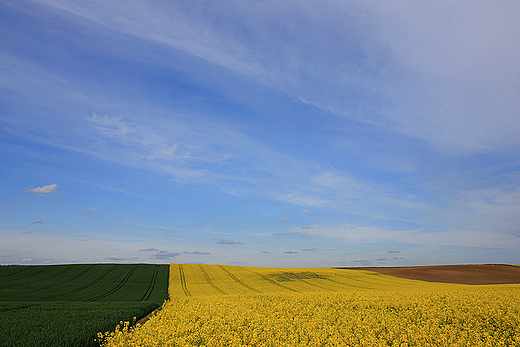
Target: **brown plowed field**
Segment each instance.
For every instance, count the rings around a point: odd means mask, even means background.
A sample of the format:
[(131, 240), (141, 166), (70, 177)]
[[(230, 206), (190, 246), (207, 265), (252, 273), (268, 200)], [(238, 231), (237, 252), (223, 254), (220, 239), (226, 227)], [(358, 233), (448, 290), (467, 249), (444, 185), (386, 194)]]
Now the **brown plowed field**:
[(354, 269), (372, 271), (402, 278), (435, 282), (481, 285), (484, 284), (511, 284), (520, 283), (520, 266), (488, 264), (486, 265), (454, 265), (432, 266), (389, 267), (367, 267), (349, 268)]

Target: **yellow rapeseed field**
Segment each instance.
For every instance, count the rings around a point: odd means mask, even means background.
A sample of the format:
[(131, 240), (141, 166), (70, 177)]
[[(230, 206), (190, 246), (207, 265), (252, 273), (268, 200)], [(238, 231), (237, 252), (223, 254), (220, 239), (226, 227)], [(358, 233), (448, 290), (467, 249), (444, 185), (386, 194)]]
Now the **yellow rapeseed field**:
[(520, 346), (520, 285), (492, 285), (478, 286), (432, 283), (397, 278), (372, 272), (356, 270), (312, 268), (298, 269), (260, 268), (228, 266), (172, 264), (170, 270), (169, 299), (158, 314), (145, 323), (132, 328), (128, 323), (123, 323), (113, 332), (99, 335), (104, 338), (103, 346), (490, 346)]

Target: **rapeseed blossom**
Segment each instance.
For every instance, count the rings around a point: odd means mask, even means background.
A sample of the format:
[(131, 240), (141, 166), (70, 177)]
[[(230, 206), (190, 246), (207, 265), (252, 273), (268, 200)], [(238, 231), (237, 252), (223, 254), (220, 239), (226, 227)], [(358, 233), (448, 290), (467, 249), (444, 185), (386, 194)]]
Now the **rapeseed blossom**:
[(170, 297), (159, 313), (144, 324), (133, 327), (123, 322), (114, 332), (105, 334), (103, 345), (107, 346), (520, 346), (520, 285), (499, 285), (477, 286), (431, 283), (400, 279), (394, 277), (360, 271), (335, 269), (279, 269), (227, 267), (171, 264)]

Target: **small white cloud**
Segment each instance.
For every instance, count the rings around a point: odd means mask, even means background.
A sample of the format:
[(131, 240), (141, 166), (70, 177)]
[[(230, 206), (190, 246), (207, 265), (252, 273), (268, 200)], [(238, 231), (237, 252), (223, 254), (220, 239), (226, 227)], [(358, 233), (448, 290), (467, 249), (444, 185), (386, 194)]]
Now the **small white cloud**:
[(44, 222), (39, 220), (37, 221), (32, 222), (32, 224), (43, 224)]
[(41, 195), (47, 194), (53, 192), (55, 192), (57, 187), (57, 184), (50, 184), (52, 185), (41, 186), (43, 187), (31, 188), (27, 189), (26, 192), (32, 192), (37, 193)]
[(222, 244), (242, 244), (242, 242), (238, 242), (230, 240), (224, 239), (217, 239), (217, 243)]
[(330, 204), (330, 201), (322, 199), (317, 197), (309, 196), (302, 196), (298, 194), (294, 194), (274, 194), (275, 198), (284, 201), (297, 205), (301, 205), (315, 207), (320, 207), (325, 206)]
[(282, 236), (293, 235), (293, 233), (289, 232), (279, 232), (271, 234), (277, 236)]
[(136, 257), (132, 257), (128, 258), (122, 257), (112, 256), (108, 256), (110, 257), (105, 258), (109, 260), (119, 261), (123, 261), (134, 260), (139, 259)]
[(8, 203), (12, 205), (23, 206), (23, 203), (21, 203), (10, 202)]
[(286, 254), (298, 254), (298, 252), (294, 251), (286, 251), (282, 253)]
[(355, 264), (366, 265), (371, 265), (372, 263), (372, 261), (370, 260), (354, 260), (351, 262)]
[(23, 260), (22, 258), (22, 262), (31, 262), (35, 260), (31, 258), (24, 258)]
[(309, 249), (302, 249), (302, 251), (307, 252), (313, 252), (318, 251), (318, 248), (311, 248)]
[(162, 251), (159, 253), (154, 255), (155, 258), (158, 259), (168, 259), (176, 257), (182, 254), (178, 252), (172, 252)]
[(157, 227), (157, 230), (164, 231), (171, 231), (168, 229)]
[(95, 208), (89, 208), (88, 211), (97, 212), (99, 211)]
[(300, 212), (310, 214), (315, 214), (315, 212), (312, 212), (308, 210), (303, 210)]
[(288, 222), (294, 220), (286, 217), (280, 217), (279, 221), (282, 222)]

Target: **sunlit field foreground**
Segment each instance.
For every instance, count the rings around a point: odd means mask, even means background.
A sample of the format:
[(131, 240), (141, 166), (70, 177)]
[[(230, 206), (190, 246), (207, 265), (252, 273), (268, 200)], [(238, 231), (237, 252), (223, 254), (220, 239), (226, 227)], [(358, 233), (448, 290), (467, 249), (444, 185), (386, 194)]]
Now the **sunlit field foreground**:
[(520, 346), (520, 285), (493, 285), (479, 286), (433, 283), (403, 279), (372, 272), (356, 270), (312, 268), (300, 269), (258, 268), (228, 266), (171, 264), (170, 269), (169, 299), (158, 314), (142, 325), (130, 328), (128, 322), (118, 327), (115, 332), (105, 334), (104, 346)]

